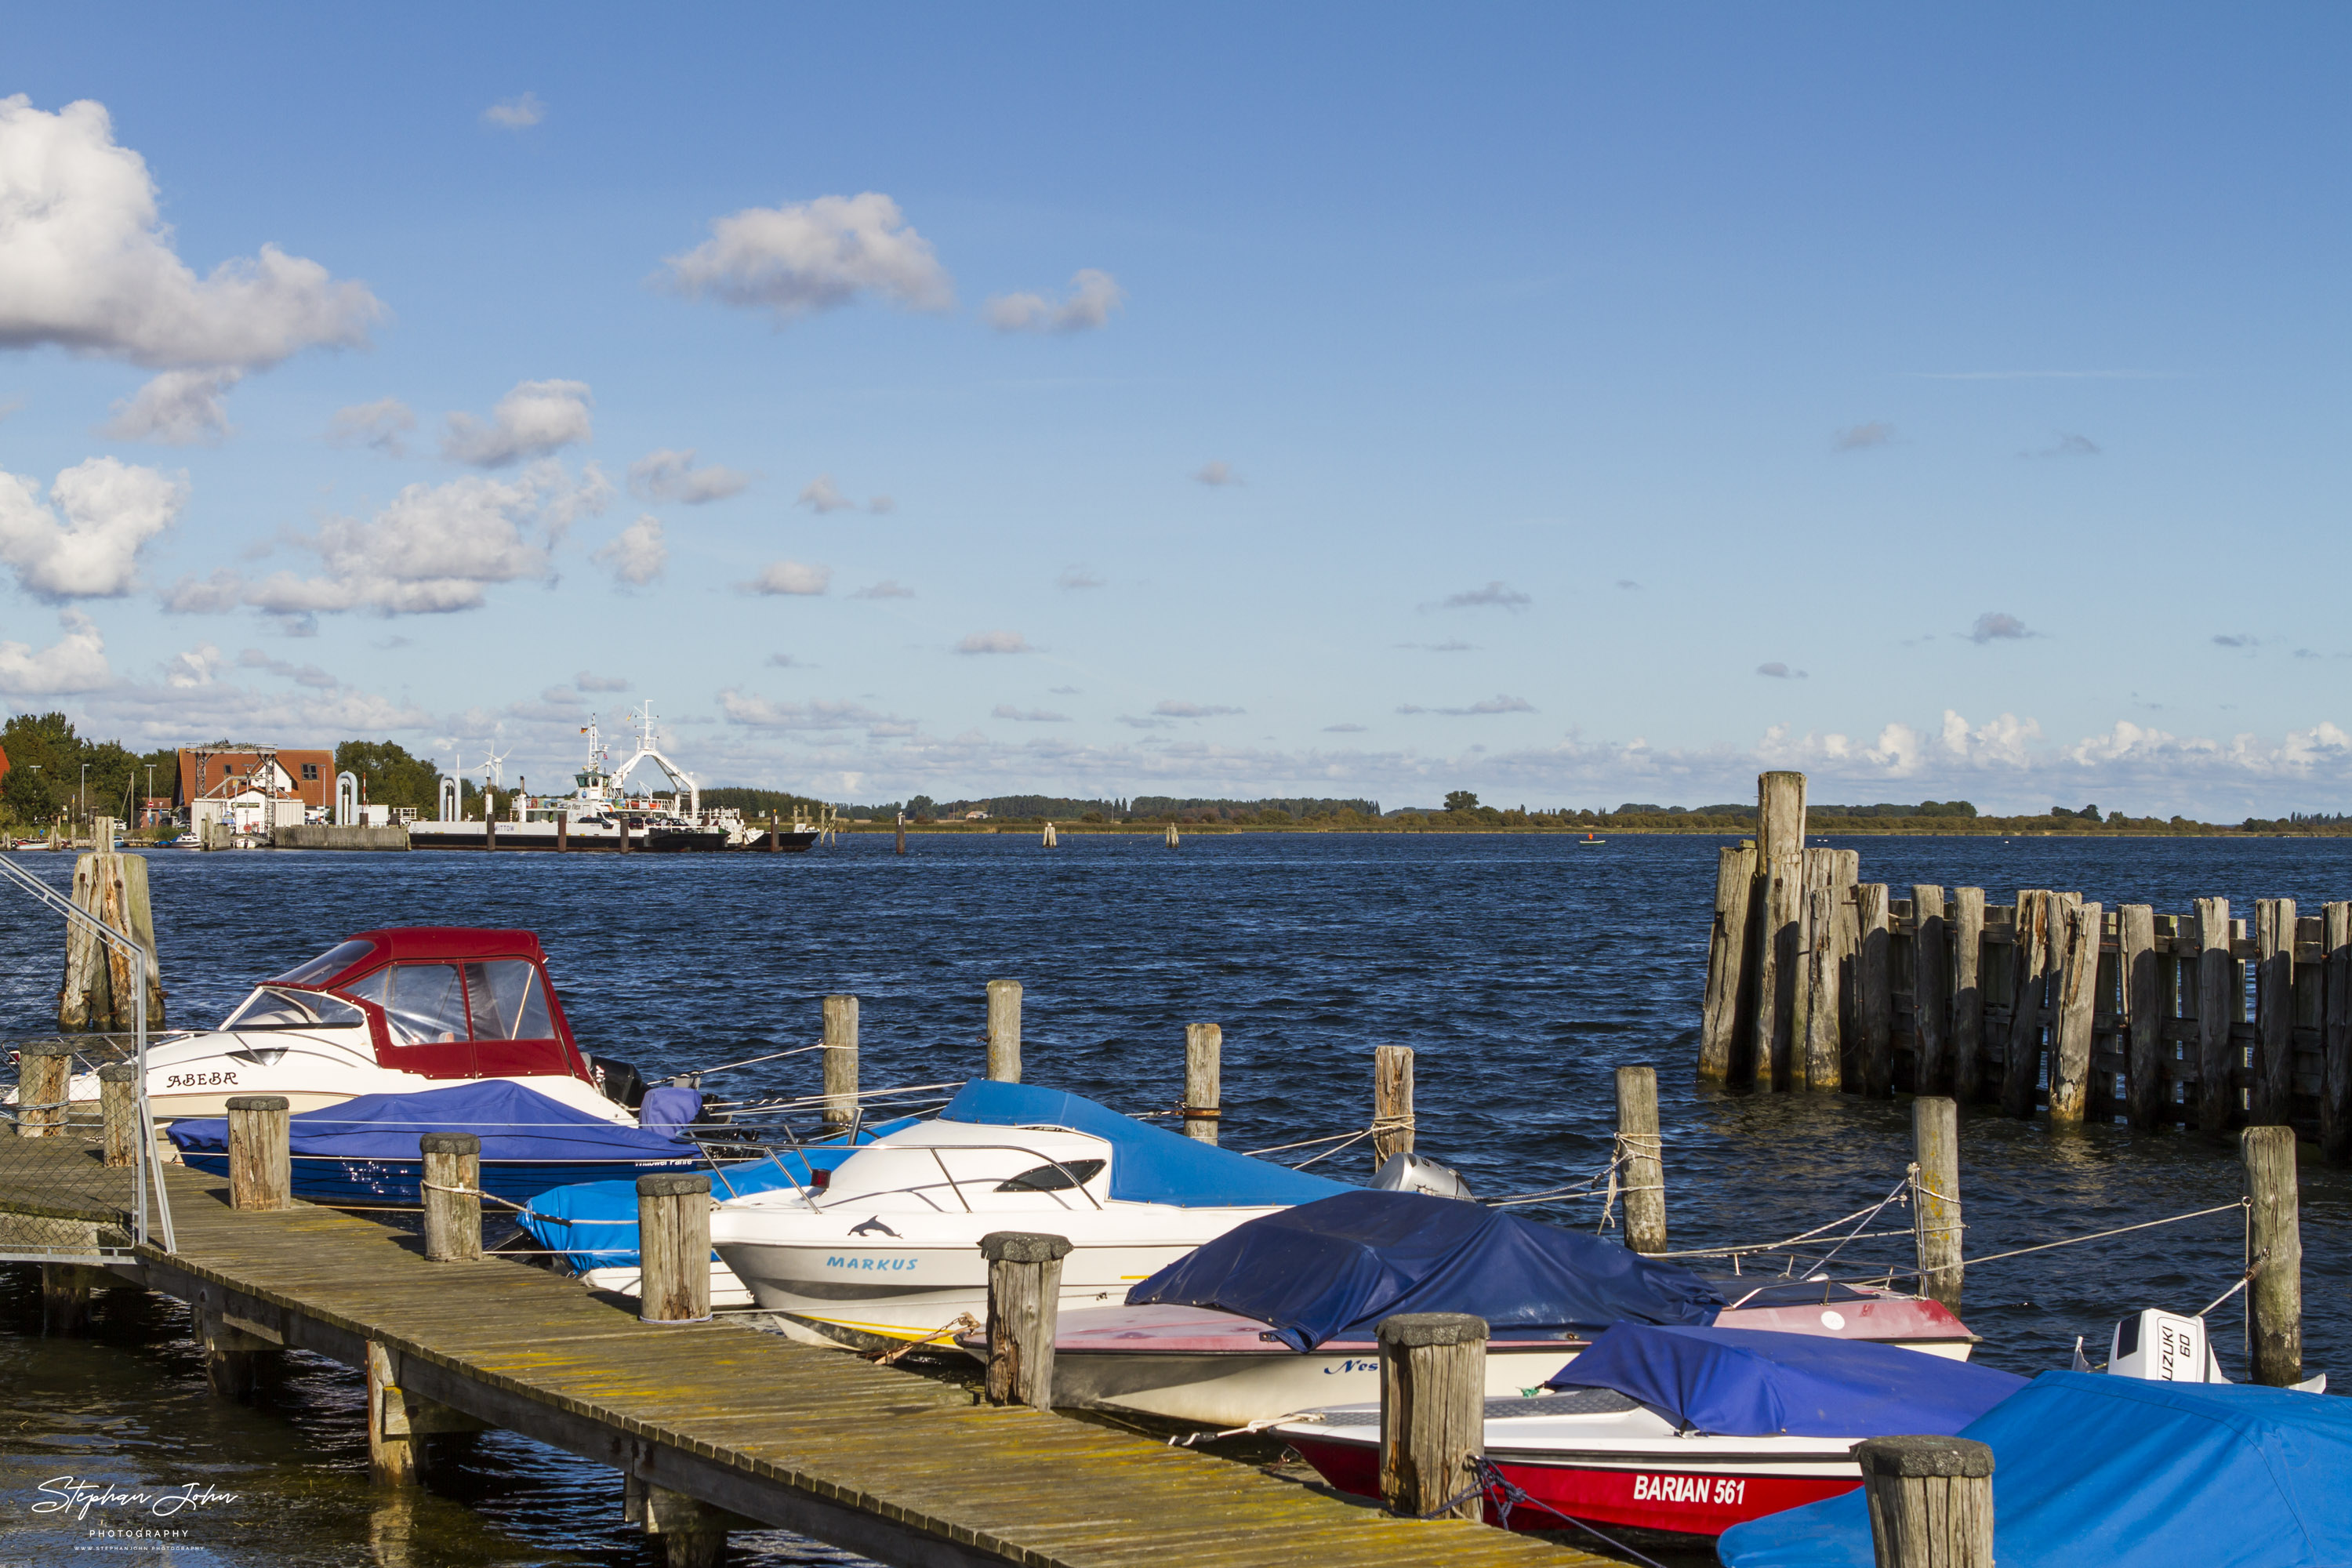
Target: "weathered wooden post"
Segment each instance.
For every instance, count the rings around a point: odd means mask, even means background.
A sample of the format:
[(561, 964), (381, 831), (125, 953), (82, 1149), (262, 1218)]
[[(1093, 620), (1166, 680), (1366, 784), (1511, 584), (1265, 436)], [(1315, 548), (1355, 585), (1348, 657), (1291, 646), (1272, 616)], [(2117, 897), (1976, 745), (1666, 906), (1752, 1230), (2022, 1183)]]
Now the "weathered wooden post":
[(475, 1261), (482, 1258), (479, 1164), (480, 1140), (477, 1134), (433, 1131), (420, 1136), (423, 1168), (422, 1187), (425, 1255), (430, 1261)]
[(1022, 984), (1015, 979), (994, 979), (986, 984), (987, 1079), (998, 1081), (1019, 1083), (1022, 1074), (1021, 1038)]
[[(130, 937), (143, 949), (148, 962), (147, 1001), (149, 1028), (162, 1028), (164, 1019), (164, 998), (154, 960), (156, 951), (146, 859), (136, 854), (93, 852), (78, 856), (71, 893), (75, 905)], [(134, 1026), (136, 963), (79, 921), (68, 926), (65, 979), (58, 999), (58, 1026), (61, 1029), (128, 1032)]]
[(1960, 1195), (1957, 1100), (1947, 1097), (1923, 1096), (1913, 1101), (1916, 1174), (1914, 1216), (1915, 1247), (1921, 1292), (1957, 1312), (1962, 1300), (1964, 1230)]
[(569, 810), (559, 810), (556, 815), (555, 848), (558, 853), (568, 853)]
[(1414, 1057), (1412, 1047), (1381, 1046), (1374, 1047), (1374, 1100), (1371, 1139), (1371, 1161), (1376, 1171), (1393, 1154), (1413, 1149), (1415, 1126), (1413, 1101)]
[(896, 835), (896, 854), (903, 856), (907, 853), (906, 816), (903, 811), (897, 814)]
[(824, 1103), (823, 1120), (827, 1129), (839, 1130), (853, 1125), (856, 1118), (859, 1087), (859, 999), (854, 994), (835, 994), (824, 996), (822, 1005)]
[(2293, 1032), (2294, 1006), (2296, 905), (2292, 899), (2263, 899), (2256, 902), (2256, 1037), (2250, 1121), (2259, 1124), (2284, 1125), (2288, 1120), (2293, 1089)]
[(1951, 917), (1952, 952), (1951, 1026), (1948, 1046), (1951, 1087), (1956, 1099), (1974, 1100), (1982, 1080), (1984, 1039), (1983, 945), (1986, 898), (1982, 888), (1955, 888)]
[(989, 1268), (987, 1331), (989, 1354), (983, 1389), (989, 1404), (1023, 1404), (1051, 1411), (1055, 1346), (1063, 1263), (1073, 1245), (1062, 1236), (996, 1231), (983, 1236), (979, 1245)]
[(727, 1559), (727, 1532), (764, 1528), (759, 1521), (691, 1496), (625, 1473), (625, 1521), (641, 1524), (648, 1537), (658, 1546), (662, 1568), (720, 1568)]
[(1626, 1245), (1638, 1254), (1655, 1255), (1667, 1250), (1667, 1230), (1655, 1069), (1650, 1066), (1628, 1066), (1615, 1068), (1617, 1126), (1615, 1155), (1622, 1167), (1622, 1191), (1626, 1198)]
[(136, 1163), (143, 1132), (139, 1113), (138, 1068), (134, 1062), (123, 1061), (103, 1064), (98, 1070), (105, 1166), (126, 1169)]
[(1836, 891), (1825, 884), (1809, 890), (1806, 926), (1808, 940), (1803, 961), (1803, 980), (1806, 1002), (1803, 1034), (1797, 1063), (1796, 1082), (1809, 1090), (1835, 1092), (1843, 1087), (1840, 982), (1843, 966), (1837, 938)]
[(497, 849), (497, 826), (493, 796), (486, 790), (485, 795), (484, 840), (483, 847), (487, 852)]
[(1856, 1445), (1853, 1452), (1864, 1475), (1876, 1568), (1993, 1568), (1993, 1451), (1984, 1443), (1949, 1436), (1873, 1437)]
[(1180, 837), (1177, 824), (1171, 820), (1167, 826), (1165, 837), (1165, 847), (1171, 848), (1180, 847)]
[(2282, 1388), (2302, 1381), (2301, 1279), (2302, 1255), (2294, 1133), (2284, 1125), (2245, 1128), (2240, 1138), (2249, 1209), (2247, 1226), (2248, 1265), (2255, 1271), (2247, 1294), (2247, 1335), (2252, 1382)]
[(2052, 895), (2044, 890), (2022, 889), (2017, 895), (2012, 966), (2014, 981), (2011, 1015), (2004, 1055), (2000, 1103), (2003, 1113), (2021, 1119), (2032, 1117), (2042, 1068), (2042, 1014), (2048, 984), (2053, 942)]
[(2321, 1150), (2328, 1163), (2341, 1164), (2352, 1159), (2352, 902), (2328, 902), (2324, 909), (2325, 984), (2322, 1032), (2323, 1066), (2319, 1111)]
[(616, 852), (623, 854), (630, 852), (629, 819), (625, 813), (614, 813), (614, 820), (617, 827), (616, 843)]
[(1044, 847), (1055, 847), (1057, 844), (1055, 826), (1053, 822), (1049, 821), (1045, 824), (1041, 843)]
[(89, 1329), (92, 1290), (112, 1282), (103, 1269), (71, 1264), (44, 1263), (39, 1266), (43, 1333), (51, 1337), (79, 1336)]
[(1885, 884), (1857, 884), (1855, 890), (1857, 911), (1857, 949), (1855, 963), (1860, 1034), (1857, 1073), (1861, 1093), (1882, 1098), (1893, 1092), (1893, 1005), (1890, 968), (1892, 937), (1889, 925), (1888, 891)]
[(19, 1047), (18, 1085), (16, 1128), (17, 1137), (32, 1138), (64, 1136), (68, 1128), (72, 1046), (65, 1041), (32, 1041)]
[(2084, 1119), (2091, 1060), (2104, 909), (2100, 903), (2084, 901), (2079, 894), (2068, 893), (2060, 898), (2053, 932), (2059, 950), (2057, 995), (2050, 1056), (2049, 1106), (2053, 1122), (2080, 1124)]
[(1213, 1023), (1194, 1023), (1186, 1026), (1186, 1081), (1182, 1113), (1183, 1131), (1193, 1140), (1213, 1144), (1218, 1142), (1221, 1114), (1221, 1065), (1222, 1026)]
[(1757, 1008), (1753, 1037), (1757, 1083), (1782, 1089), (1790, 1086), (1796, 1026), (1801, 1011), (1802, 905), (1804, 858), (1805, 776), (1798, 772), (1767, 772), (1759, 777), (1759, 925), (1754, 935), (1757, 975)]
[(280, 1211), (291, 1207), (289, 1100), (281, 1095), (230, 1096), (226, 1101), (228, 1160), (232, 1210), (253, 1212)]
[(257, 1357), (283, 1346), (230, 1324), (215, 1305), (199, 1305), (195, 1319), (209, 1385), (217, 1396), (236, 1401), (247, 1400), (253, 1394)]
[(1745, 1075), (1735, 1057), (1744, 1051), (1752, 1037), (1754, 998), (1748, 935), (1756, 878), (1757, 853), (1752, 841), (1720, 848), (1702, 1024), (1697, 1075), (1702, 1080), (1722, 1082)]
[(2151, 1131), (2158, 1126), (2165, 1106), (2166, 1081), (2163, 1069), (2167, 1055), (2163, 1036), (2153, 908), (2147, 904), (2126, 904), (2118, 909), (2118, 962), (2126, 1046), (2127, 1121), (2131, 1128)]
[(1948, 1030), (1950, 1000), (1949, 939), (1945, 915), (1945, 889), (1940, 886), (1916, 885), (1913, 886), (1913, 1018), (1916, 1047), (1914, 1066), (1914, 1093), (1932, 1095), (1949, 1093), (1952, 1079)]
[(366, 1344), (365, 1367), (371, 1479), (378, 1484), (396, 1486), (416, 1483), (421, 1467), (420, 1445), (404, 1428), (395, 1436), (389, 1428), (399, 1424), (393, 1418), (402, 1406), (395, 1354), (389, 1346), (371, 1339)]
[(2214, 898), (2195, 900), (2198, 952), (2196, 963), (2199, 1079), (2197, 1114), (2199, 1129), (2210, 1134), (2221, 1132), (2239, 1108), (2235, 1072), (2241, 1058), (2241, 1050), (2231, 1040), (2230, 1028), (2238, 1004), (2231, 993), (2241, 975), (2232, 952), (2232, 934), (2228, 899)]
[(710, 1317), (709, 1176), (699, 1173), (662, 1173), (639, 1176), (636, 1181), (642, 1268), (639, 1320), (650, 1323), (692, 1323)]
[(1489, 1326), (1478, 1317), (1455, 1313), (1405, 1313), (1383, 1319), (1377, 1327), (1381, 1365), (1381, 1493), (1391, 1514), (1415, 1519), (1446, 1510), (1455, 1517), (1483, 1521), (1486, 1505), (1475, 1462), (1484, 1457), (1485, 1360)]
[(777, 812), (772, 811), (769, 815), (769, 830), (767, 841), (763, 847), (770, 853), (780, 852), (782, 847), (780, 816)]

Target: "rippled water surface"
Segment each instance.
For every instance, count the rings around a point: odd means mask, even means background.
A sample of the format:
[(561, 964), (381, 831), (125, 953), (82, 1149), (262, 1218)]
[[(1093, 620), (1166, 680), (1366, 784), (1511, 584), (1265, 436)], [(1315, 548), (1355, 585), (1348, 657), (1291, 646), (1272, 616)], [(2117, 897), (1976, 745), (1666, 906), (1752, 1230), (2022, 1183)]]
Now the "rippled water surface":
[[(1659, 1067), (1673, 1239), (1684, 1247), (1770, 1239), (1876, 1202), (1908, 1159), (1908, 1107), (1842, 1096), (1734, 1096), (1699, 1090), (1691, 1078), (1717, 839), (1633, 837), (1588, 849), (1562, 837), (1265, 835), (1190, 838), (1177, 852), (1147, 837), (915, 837), (903, 858), (878, 835), (796, 858), (162, 853), (152, 858), (155, 912), (173, 1024), (214, 1023), (250, 984), (362, 928), (419, 922), (527, 927), (540, 933), (583, 1047), (665, 1073), (815, 1038), (822, 994), (859, 994), (866, 1086), (955, 1081), (982, 1069), (983, 982), (1006, 975), (1024, 983), (1024, 1076), (1140, 1112), (1180, 1099), (1185, 1022), (1224, 1026), (1225, 1145), (1246, 1150), (1364, 1126), (1373, 1045), (1415, 1047), (1420, 1148), (1462, 1169), (1482, 1194), (1530, 1191), (1591, 1173), (1607, 1159), (1617, 1064)], [(0, 1565), (30, 1542), (68, 1543), (28, 1521), (37, 1483), (51, 1476), (212, 1486), (241, 1495), (185, 1522), (189, 1543), (95, 1559), (253, 1563), (633, 1563), (653, 1560), (620, 1517), (614, 1476), (515, 1437), (486, 1434), (417, 1497), (393, 1499), (368, 1487), (356, 1379), (341, 1367), (295, 1358), (265, 1409), (212, 1401), (176, 1307), (111, 1297), (99, 1339), (43, 1342), (27, 1275), (12, 1270), (0, 1305)], [(2142, 1137), (2111, 1126), (2064, 1132), (1971, 1110), (1961, 1131), (1969, 1254), (1979, 1255), (2233, 1201), (2240, 1188), (2233, 1148), (2179, 1131)], [(2352, 893), (2352, 842), (1857, 838), (1866, 880), (1985, 886), (1995, 903), (2034, 886), (2185, 912), (2195, 896), (2294, 896), (2306, 910)], [(2116, 1317), (2147, 1304), (2194, 1312), (2237, 1278), (2242, 1235), (2229, 1215), (1971, 1269), (1965, 1313), (1988, 1363), (2024, 1372), (2063, 1363), (2079, 1333), (2100, 1344)], [(2303, 1170), (2307, 1366), (2352, 1373), (2347, 1176), (2309, 1162)], [(58, 922), (0, 889), (0, 1027), (22, 1035), (49, 1026), (62, 944)], [(813, 1057), (749, 1070), (728, 1088), (799, 1093), (817, 1087)], [(847, 1560), (777, 1534), (746, 1542), (751, 1565)], [(1837, 1267), (1904, 1257), (1901, 1240), (1855, 1243)], [(2242, 1364), (2234, 1309), (2214, 1314), (2225, 1368)], [(16, 861), (64, 884), (71, 858), (23, 854)], [(1598, 1220), (1589, 1202), (1548, 1212), (1565, 1224)], [(1358, 1145), (1328, 1163), (1360, 1178), (1368, 1164)]]

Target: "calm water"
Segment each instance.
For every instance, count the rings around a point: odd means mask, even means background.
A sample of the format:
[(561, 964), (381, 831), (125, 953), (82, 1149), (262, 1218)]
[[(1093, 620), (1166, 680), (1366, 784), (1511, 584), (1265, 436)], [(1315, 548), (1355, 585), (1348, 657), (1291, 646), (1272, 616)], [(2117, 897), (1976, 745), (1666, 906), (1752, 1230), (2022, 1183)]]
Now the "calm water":
[[(153, 858), (154, 902), (173, 1023), (214, 1023), (250, 984), (360, 929), (405, 923), (511, 924), (538, 931), (583, 1046), (663, 1073), (814, 1039), (823, 994), (861, 996), (864, 1084), (929, 1084), (978, 1074), (986, 979), (1024, 981), (1025, 1076), (1139, 1112), (1180, 1099), (1184, 1023), (1223, 1024), (1227, 1147), (1251, 1149), (1364, 1126), (1373, 1045), (1417, 1048), (1419, 1145), (1496, 1195), (1587, 1175), (1607, 1159), (1617, 1064), (1659, 1066), (1673, 1237), (1679, 1247), (1770, 1239), (1876, 1202), (1908, 1160), (1908, 1107), (1836, 1097), (1727, 1096), (1697, 1090), (1691, 1078), (1717, 839), (1637, 837), (1587, 849), (1561, 837), (1249, 836), (1192, 838), (1172, 854), (1153, 838), (917, 837), (902, 859), (877, 835), (804, 857), (671, 858), (168, 854)], [(505, 1435), (485, 1435), (420, 1497), (390, 1500), (368, 1487), (357, 1380), (339, 1366), (294, 1358), (266, 1409), (212, 1401), (176, 1308), (113, 1300), (101, 1339), (44, 1342), (26, 1271), (9, 1270), (0, 1307), (0, 1564), (70, 1543), (27, 1525), (36, 1485), (51, 1476), (212, 1487), (240, 1497), (180, 1521), (187, 1544), (106, 1556), (109, 1563), (475, 1564), (650, 1563), (608, 1472)], [(2231, 1202), (2240, 1188), (2234, 1152), (2185, 1133), (2068, 1132), (1973, 1112), (1963, 1122), (1963, 1178), (1972, 1256)], [(1984, 886), (1999, 903), (2022, 885), (2186, 912), (2193, 896), (2294, 896), (2307, 909), (2352, 893), (2352, 841), (1861, 839), (1865, 879)], [(1971, 1270), (1966, 1314), (1988, 1363), (2024, 1372), (2063, 1363), (2079, 1333), (2100, 1346), (2115, 1317), (2147, 1304), (2195, 1312), (2236, 1279), (2242, 1238), (2231, 1215)], [(2352, 1315), (2346, 1310), (2352, 1181), (2311, 1164), (2304, 1173), (2307, 1366), (2352, 1375)], [(58, 923), (0, 891), (0, 1030), (23, 1035), (47, 1026), (62, 946)], [(817, 1087), (813, 1057), (732, 1075), (730, 1089), (803, 1093)], [(783, 1534), (749, 1538), (746, 1564), (851, 1561)], [(2225, 1368), (2242, 1364), (2234, 1309), (2215, 1314)], [(1838, 1263), (1900, 1258), (1908, 1240), (1857, 1243)], [(69, 856), (16, 858), (63, 884)], [(1591, 1225), (1597, 1205), (1578, 1204), (1551, 1216)], [(1360, 1145), (1329, 1163), (1360, 1178)]]

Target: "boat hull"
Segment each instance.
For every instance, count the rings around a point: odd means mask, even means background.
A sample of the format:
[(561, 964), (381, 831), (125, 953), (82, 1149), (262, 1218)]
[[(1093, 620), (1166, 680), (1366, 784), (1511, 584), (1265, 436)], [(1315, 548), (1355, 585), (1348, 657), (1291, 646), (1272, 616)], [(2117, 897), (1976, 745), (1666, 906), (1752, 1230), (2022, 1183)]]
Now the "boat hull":
[[(422, 1200), (423, 1160), (392, 1160), (298, 1154), (291, 1156), (291, 1192), (297, 1199), (335, 1206), (411, 1206)], [(570, 1161), (539, 1162), (484, 1160), (480, 1163), (480, 1189), (485, 1194), (520, 1205), (558, 1186), (700, 1168), (699, 1158), (651, 1161)], [(223, 1179), (229, 1173), (226, 1153), (183, 1152), (181, 1159), (188, 1168)]]
[[(522, 851), (555, 852), (559, 846), (554, 823), (499, 823), (494, 838), (487, 836), (480, 822), (453, 824), (419, 822), (409, 825), (410, 849)], [(728, 830), (722, 827), (679, 827), (633, 828), (628, 837), (627, 853), (698, 853), (725, 851), (731, 847)], [(568, 853), (621, 852), (620, 834), (609, 827), (599, 831), (585, 825), (572, 827), (560, 847)]]
[[(1056, 1348), (1053, 1401), (1059, 1407), (1123, 1410), (1220, 1428), (1244, 1426), (1278, 1415), (1341, 1403), (1375, 1402), (1380, 1396), (1379, 1346), (1369, 1342), (1298, 1353), (1285, 1347), (1256, 1354), (1090, 1352)], [(1562, 1369), (1580, 1347), (1554, 1341), (1517, 1345), (1492, 1341), (1485, 1356), (1485, 1392), (1489, 1398), (1523, 1394)], [(985, 1337), (971, 1335), (965, 1342), (984, 1355)]]

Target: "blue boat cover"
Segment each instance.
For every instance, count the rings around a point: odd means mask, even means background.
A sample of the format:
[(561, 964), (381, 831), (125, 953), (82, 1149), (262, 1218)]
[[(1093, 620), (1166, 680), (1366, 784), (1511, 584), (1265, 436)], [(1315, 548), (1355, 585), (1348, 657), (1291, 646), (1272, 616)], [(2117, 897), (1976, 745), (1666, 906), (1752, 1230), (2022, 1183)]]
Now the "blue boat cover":
[(1786, 1435), (1851, 1438), (1889, 1435), (1952, 1435), (2027, 1385), (2021, 1376), (1896, 1346), (1780, 1331), (1625, 1324), (1611, 1327), (1545, 1385), (1551, 1388), (1591, 1387), (1615, 1390), (1691, 1428), (1712, 1435), (1755, 1436)]
[(1125, 1117), (1081, 1096), (1038, 1087), (989, 1080), (967, 1082), (940, 1114), (940, 1120), (973, 1124), (1013, 1127), (1055, 1126), (1101, 1138), (1113, 1144), (1108, 1191), (1114, 1199), (1191, 1207), (1248, 1207), (1299, 1205), (1352, 1190), (1342, 1184), (1227, 1151)]
[[(289, 1117), (290, 1148), (294, 1155), (417, 1161), (420, 1134), (432, 1131), (473, 1132), (480, 1138), (483, 1161), (522, 1162), (645, 1161), (699, 1158), (696, 1145), (652, 1131), (609, 1122), (507, 1079), (482, 1079), (422, 1091), (363, 1096)], [(225, 1153), (227, 1135), (225, 1118), (172, 1122), (168, 1136), (184, 1153)]]
[[(550, 1189), (535, 1196), (517, 1222), (546, 1248), (563, 1255), (575, 1270), (605, 1268), (635, 1268), (640, 1265), (636, 1191), (634, 1178), (582, 1183)], [(779, 1151), (763, 1159), (714, 1167), (712, 1194), (722, 1199), (809, 1184), (815, 1170), (832, 1170), (856, 1151), (844, 1133), (798, 1151)], [(859, 1127), (856, 1140), (859, 1146), (919, 1121), (912, 1116)]]
[(675, 1136), (696, 1121), (701, 1111), (704, 1098), (698, 1090), (677, 1085), (663, 1085), (646, 1090), (638, 1108), (638, 1121), (640, 1128)]
[(1620, 1321), (1706, 1324), (1724, 1303), (1711, 1285), (1677, 1265), (1645, 1258), (1612, 1242), (1549, 1226), (1462, 1200), (1391, 1191), (1353, 1190), (1236, 1226), (1130, 1289), (1129, 1305), (1160, 1303), (1212, 1308), (1263, 1321), (1296, 1350), (1307, 1351), (1336, 1336), (1369, 1336), (1381, 1320), (1400, 1311), (1472, 1312), (1486, 1320), (1492, 1331), (1591, 1330)]
[[(2352, 1562), (2352, 1402), (2269, 1387), (2150, 1382), (2104, 1373), (2047, 1372), (1959, 1434), (1989, 1444), (1994, 1451), (1994, 1556), (2002, 1568), (2333, 1568)], [(1731, 1568), (1871, 1568), (1874, 1561), (1864, 1494), (1857, 1491), (1742, 1524), (1719, 1538), (1720, 1560)]]

